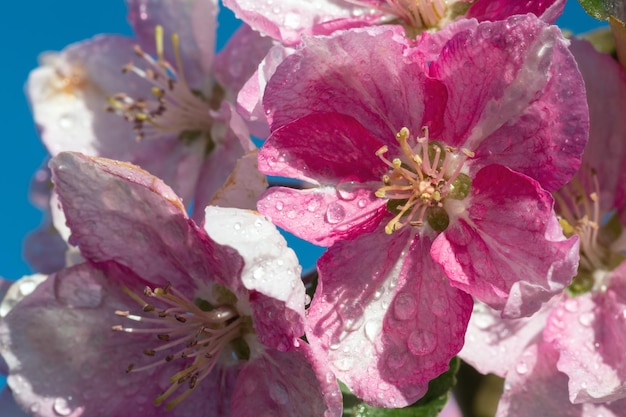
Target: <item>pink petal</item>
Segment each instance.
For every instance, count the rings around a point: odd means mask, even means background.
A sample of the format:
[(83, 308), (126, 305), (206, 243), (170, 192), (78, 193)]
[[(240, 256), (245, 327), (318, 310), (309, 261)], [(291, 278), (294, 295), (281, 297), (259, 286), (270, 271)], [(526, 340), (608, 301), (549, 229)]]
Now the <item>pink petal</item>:
[(164, 39), (164, 51), (165, 59), (174, 66), (176, 62), (174, 50), (169, 40), (174, 33), (178, 34), (180, 41), (180, 53), (183, 63), (185, 76), (190, 85), (199, 88), (206, 82), (211, 70), (215, 47), (215, 41), (217, 24), (218, 0), (127, 0), (128, 12), (128, 19), (138, 39), (138, 43), (150, 54), (156, 56), (155, 28), (158, 24), (163, 27)]
[(426, 76), (427, 64), (418, 54), (412, 54), (405, 59), (401, 58), (408, 51), (409, 43), (401, 27), (386, 26), (340, 32), (332, 37), (308, 38), (303, 42), (303, 48), (285, 59), (271, 78), (265, 90), (263, 103), (272, 131), (294, 120), (311, 113), (341, 113), (351, 115), (371, 132), (375, 138), (392, 147), (398, 146), (395, 136), (402, 127), (406, 127), (417, 135), (425, 125), (429, 125), (432, 134), (436, 135), (440, 129), (446, 93), (441, 83)]
[(565, 5), (565, 0), (535, 0), (531, 1), (521, 0), (477, 0), (471, 6), (466, 15), (466, 18), (475, 18), (480, 21), (489, 20), (494, 21), (499, 20), (503, 20), (512, 15), (532, 13), (539, 17), (544, 21), (553, 24), (561, 14)]
[(217, 243), (235, 248), (244, 261), (244, 265), (239, 282), (232, 283), (229, 288), (241, 288), (242, 295), (248, 299), (252, 309), (254, 326), (259, 340), (265, 345), (284, 351), (292, 348), (293, 340), (304, 334), (304, 316), (305, 288), (300, 278), (301, 267), (293, 250), (287, 246), (285, 240), (273, 224), (259, 214), (248, 210), (208, 206), (206, 210), (205, 230)]
[(233, 416), (244, 417), (338, 417), (342, 415), (341, 394), (334, 376), (323, 362), (315, 360), (310, 353), (308, 346), (303, 343), (297, 351), (283, 352), (267, 350), (258, 358), (250, 360), (246, 366), (242, 368), (234, 391), (231, 411)]
[(558, 369), (569, 377), (569, 397), (573, 403), (592, 402), (609, 402), (626, 397), (626, 361), (624, 357), (624, 351), (626, 344), (626, 264), (622, 264), (603, 279), (609, 283), (608, 288), (593, 295), (589, 293), (565, 300), (551, 315), (544, 334), (546, 341), (553, 344), (560, 355), (558, 361)]
[(305, 2), (297, 0), (284, 0), (274, 5), (267, 2), (252, 0), (224, 0), (224, 5), (235, 12), (236, 16), (264, 35), (272, 37), (287, 45), (293, 45), (299, 43), (301, 35), (328, 35), (337, 30), (368, 25), (382, 17), (380, 12), (369, 13), (368, 9), (358, 5), (354, 5), (344, 1), (320, 0), (313, 2)]
[(340, 191), (330, 187), (321, 187), (312, 189), (298, 190), (282, 187), (272, 187), (262, 197), (258, 203), (258, 210), (270, 218), (273, 223), (285, 229), (303, 239), (320, 246), (329, 246), (338, 240), (354, 238), (362, 233), (372, 231), (387, 214), (386, 200), (375, 197), (374, 190), (366, 188), (365, 184), (345, 182), (350, 187), (346, 193), (350, 198), (344, 199), (339, 197)]
[(373, 136), (369, 130), (352, 117), (338, 113), (317, 113), (302, 117), (276, 130), (264, 144), (259, 154), (259, 169), (266, 174), (298, 179), (317, 184), (336, 184), (343, 180), (363, 182), (372, 181), (381, 182), (382, 175), (390, 169), (376, 154), (383, 144), (380, 140)]
[(227, 44), (215, 57), (214, 69), (215, 77), (221, 86), (225, 89), (226, 95), (226, 99), (234, 102), (239, 91), (248, 80), (255, 72), (268, 51), (272, 48), (273, 43), (271, 38), (261, 36), (259, 33), (253, 30), (247, 24), (242, 24), (229, 39)]
[(430, 66), (431, 74), (444, 82), (448, 88), (449, 99), (445, 115), (446, 128), (441, 139), (452, 146), (462, 146), (475, 151), (474, 169), (494, 163), (504, 165), (537, 179), (547, 189), (553, 191), (564, 185), (577, 170), (588, 133), (588, 112), (583, 81), (567, 46), (567, 42), (556, 27), (547, 25), (531, 15), (511, 17), (505, 21), (481, 23), (476, 30), (457, 33), (444, 47), (439, 58)]
[(452, 285), (469, 293), (493, 308), (501, 310), (503, 317), (510, 318), (528, 316), (541, 308), (541, 304), (562, 291), (576, 273), (578, 263), (579, 247), (577, 237), (566, 239), (554, 213), (552, 197), (533, 180), (499, 165), (491, 165), (480, 170), (472, 180), (472, 190), (468, 197), (467, 212), (459, 215), (458, 221), (451, 220), (449, 228), (434, 241), (432, 251), (433, 257), (444, 269)]
[[(112, 260), (124, 265), (146, 280), (159, 286), (170, 281), (180, 287), (187, 285), (194, 285), (194, 281), (211, 279), (220, 283), (228, 282), (239, 273), (243, 263), (234, 250), (216, 244), (188, 218), (179, 198), (159, 179), (131, 164), (69, 153), (62, 153), (50, 161), (55, 186), (72, 232), (70, 243), (78, 245), (84, 257), (97, 262)], [(228, 263), (222, 262), (227, 258), (233, 259)]]
[(307, 337), (320, 357), (327, 357), (337, 377), (348, 385), (352, 392), (372, 405), (387, 407), (403, 407), (415, 401), (426, 393), (429, 380), (447, 370), (450, 359), (460, 350), (472, 303), (471, 297), (451, 287), (437, 265), (432, 262), (429, 252), (430, 241), (413, 235), (410, 230), (402, 230), (392, 235), (384, 234), (381, 226), (376, 232), (362, 235), (355, 240), (338, 242), (327, 251), (318, 262), (319, 280), (315, 297), (308, 311), (307, 322)]
[(492, 309), (480, 302), (475, 303), (466, 334), (466, 342), (459, 356), (483, 374), (492, 373), (502, 377), (515, 368), (518, 358), (529, 345), (540, 339), (549, 314), (563, 297), (557, 295), (544, 305), (538, 312), (527, 318), (509, 319), (503, 319), (500, 312)]
[(212, 197), (209, 204), (224, 207), (231, 207), (254, 210), (261, 195), (266, 189), (268, 184), (265, 175), (259, 172), (258, 167), (257, 156), (258, 152), (255, 150), (249, 152), (238, 160), (233, 171), (224, 184)]

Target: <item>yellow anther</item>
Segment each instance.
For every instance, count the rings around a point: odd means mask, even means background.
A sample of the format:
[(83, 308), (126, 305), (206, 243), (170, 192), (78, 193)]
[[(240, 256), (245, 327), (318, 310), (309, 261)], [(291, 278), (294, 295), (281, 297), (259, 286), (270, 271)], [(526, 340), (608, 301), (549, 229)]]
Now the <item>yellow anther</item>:
[(380, 156), (388, 152), (388, 147), (385, 145), (384, 145), (378, 149), (375, 153), (376, 156)]
[(155, 27), (155, 40), (157, 56), (159, 61), (164, 61), (164, 57), (163, 36), (163, 28), (160, 24)]
[(401, 167), (402, 163), (402, 162), (399, 158), (395, 158), (392, 160), (392, 164), (394, 168), (399, 169)]
[(468, 149), (463, 148), (462, 150), (461, 148), (462, 153), (463, 153), (470, 158), (473, 158), (475, 155), (476, 154), (472, 151)]
[(407, 127), (402, 127), (398, 133), (396, 134), (396, 138), (400, 141), (406, 141), (409, 137), (410, 133)]
[(559, 218), (559, 223), (561, 226), (565, 235), (570, 236), (574, 234), (575, 230), (570, 224), (568, 221), (563, 218)]

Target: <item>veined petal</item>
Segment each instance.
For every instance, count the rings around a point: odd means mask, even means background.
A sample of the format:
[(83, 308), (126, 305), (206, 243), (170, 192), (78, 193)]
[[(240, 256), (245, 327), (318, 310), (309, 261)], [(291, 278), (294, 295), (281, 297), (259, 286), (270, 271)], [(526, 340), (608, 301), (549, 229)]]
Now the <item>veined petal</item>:
[[(170, 36), (175, 33), (180, 37), (180, 53), (185, 70), (185, 76), (189, 84), (200, 89), (206, 82), (212, 68), (212, 63), (214, 55), (217, 23), (218, 0), (126, 0), (128, 11), (128, 19), (133, 28), (141, 47), (151, 54), (155, 54), (155, 28), (158, 24), (163, 27), (165, 42), (169, 43)], [(173, 53), (173, 48), (166, 47), (164, 53), (167, 61), (171, 63), (177, 62)]]
[[(146, 280), (159, 286), (168, 281), (176, 283), (177, 287), (197, 284), (210, 278), (219, 283), (229, 282), (242, 269), (242, 260), (231, 248), (223, 247), (214, 242), (189, 219), (180, 200), (169, 187), (159, 179), (131, 164), (99, 158), (92, 158), (73, 153), (62, 153), (50, 161), (55, 186), (72, 233), (70, 243), (78, 245), (85, 259), (98, 262), (113, 260), (124, 265)], [(233, 260), (227, 264), (221, 260), (228, 258)]]
[(258, 201), (262, 193), (266, 190), (268, 183), (265, 175), (259, 172), (258, 168), (257, 149), (247, 153), (237, 161), (231, 174), (221, 188), (214, 194), (209, 202), (210, 205), (255, 210)]
[(286, 244), (285, 240), (273, 224), (258, 213), (247, 210), (210, 206), (205, 209), (206, 217), (204, 228), (212, 239), (220, 244), (234, 247), (244, 260), (244, 267), (241, 274), (240, 282), (233, 283), (229, 288), (240, 288), (242, 293), (249, 301), (252, 309), (254, 326), (260, 341), (266, 345), (284, 351), (292, 348), (294, 339), (304, 335), (304, 323), (305, 289), (300, 277), (301, 267), (295, 254)]
[(548, 25), (531, 15), (511, 17), (505, 21), (480, 23), (476, 29), (459, 32), (445, 44), (439, 57), (430, 65), (431, 75), (440, 80), (448, 87), (448, 101), (444, 120), (446, 128), (441, 137), (448, 145), (464, 147), (476, 152), (475, 169), (494, 163), (504, 165), (538, 180), (544, 188), (553, 191), (564, 185), (578, 169), (582, 152), (587, 140), (589, 126), (587, 105), (583, 81), (573, 57), (567, 47), (568, 43), (556, 27)]
[(404, 59), (404, 55), (409, 53), (409, 42), (404, 35), (401, 27), (385, 26), (340, 32), (332, 37), (306, 38), (301, 49), (288, 57), (279, 65), (265, 89), (263, 105), (268, 117), (272, 131), (294, 120), (311, 113), (341, 113), (351, 115), (364, 126), (379, 140), (391, 147), (397, 147), (395, 135), (404, 126), (416, 135), (427, 124), (435, 136), (439, 134), (446, 96), (445, 87), (438, 81), (427, 77), (427, 62), (420, 59), (420, 54), (412, 54)]
[(299, 190), (283, 187), (271, 187), (260, 199), (257, 206), (259, 211), (270, 218), (272, 222), (303, 239), (320, 246), (329, 246), (338, 240), (351, 239), (362, 233), (372, 231), (387, 214), (386, 205), (386, 200), (375, 197), (373, 189), (356, 182), (349, 191), (350, 199), (343, 199), (338, 196), (339, 191), (331, 187), (320, 187), (311, 189)]
[(468, 196), (467, 211), (459, 215), (458, 221), (452, 221), (447, 230), (434, 241), (432, 249), (433, 259), (443, 267), (452, 285), (469, 293), (492, 307), (502, 311), (502, 316), (508, 318), (528, 316), (540, 309), (542, 304), (562, 291), (576, 273), (579, 255), (578, 236), (566, 239), (553, 211), (553, 198), (536, 181), (498, 165), (491, 165), (480, 170), (472, 180), (472, 190)]
[(260, 357), (251, 361), (243, 367), (234, 391), (231, 410), (233, 416), (244, 417), (338, 417), (342, 415), (341, 395), (336, 381), (326, 364), (312, 356), (308, 346), (302, 342), (298, 350), (283, 352), (268, 350)]
[(338, 378), (347, 384), (354, 394), (375, 406), (402, 407), (415, 401), (426, 393), (429, 381), (448, 369), (449, 360), (460, 350), (472, 303), (471, 297), (451, 287), (438, 266), (431, 260), (429, 252), (430, 242), (428, 238), (421, 238), (406, 230), (387, 236), (380, 229), (376, 232), (363, 235), (355, 240), (338, 242), (327, 251), (318, 262), (319, 280), (316, 295), (307, 314), (307, 337), (317, 354), (327, 357)]
[(524, 350), (533, 343), (541, 339), (543, 330), (549, 315), (555, 306), (562, 300), (562, 296), (556, 296), (542, 306), (541, 310), (527, 318), (507, 319), (501, 318), (501, 312), (497, 311), (478, 301), (475, 302), (466, 335), (466, 342), (459, 356), (483, 374), (492, 373), (504, 378), (507, 373), (514, 369), (518, 359)]
[(553, 344), (559, 355), (557, 367), (569, 377), (569, 398), (573, 403), (594, 402), (609, 402), (626, 398), (626, 361), (623, 354), (626, 344), (626, 314), (626, 264), (622, 264), (615, 270), (607, 273), (603, 279), (609, 284), (605, 291), (601, 291), (594, 294), (589, 293), (565, 300), (551, 315), (544, 333), (545, 340)]
[(269, 2), (250, 0), (224, 0), (224, 5), (234, 11), (236, 16), (248, 24), (254, 29), (287, 45), (293, 45), (298, 43), (302, 35), (327, 35), (337, 30), (368, 25), (382, 17), (383, 13), (372, 10), (371, 12), (365, 7), (342, 1), (320, 0), (313, 2), (294, 0), (284, 0), (272, 6)]
[(335, 185), (343, 179), (360, 182), (379, 181), (388, 168), (376, 154), (383, 144), (380, 140), (373, 136), (369, 130), (352, 117), (338, 113), (314, 113), (298, 119), (273, 132), (259, 152), (259, 169), (266, 174), (298, 179), (312, 183), (326, 185), (331, 184)]
[(512, 15), (532, 13), (539, 17), (547, 23), (553, 24), (563, 11), (565, 4), (565, 0), (544, 0), (522, 1), (500, 0), (477, 0), (471, 6), (466, 15), (466, 18), (475, 18), (480, 21), (491, 20), (489, 21), (503, 20)]

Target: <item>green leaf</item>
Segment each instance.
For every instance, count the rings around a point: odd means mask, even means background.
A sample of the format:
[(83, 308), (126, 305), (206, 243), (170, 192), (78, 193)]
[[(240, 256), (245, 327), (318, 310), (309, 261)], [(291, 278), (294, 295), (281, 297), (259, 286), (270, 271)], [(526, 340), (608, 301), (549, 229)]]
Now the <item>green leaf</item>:
[(460, 366), (460, 360), (456, 357), (451, 360), (449, 370), (430, 382), (428, 391), (424, 397), (415, 403), (407, 407), (398, 409), (388, 409), (376, 408), (365, 404), (348, 391), (347, 387), (340, 382), (340, 387), (344, 395), (344, 417), (437, 417), (448, 401), (450, 389), (456, 384), (456, 375)]
[(600, 20), (605, 20), (609, 18), (609, 16), (613, 16), (623, 21), (626, 17), (626, 7), (622, 0), (578, 0), (587, 13), (593, 17)]

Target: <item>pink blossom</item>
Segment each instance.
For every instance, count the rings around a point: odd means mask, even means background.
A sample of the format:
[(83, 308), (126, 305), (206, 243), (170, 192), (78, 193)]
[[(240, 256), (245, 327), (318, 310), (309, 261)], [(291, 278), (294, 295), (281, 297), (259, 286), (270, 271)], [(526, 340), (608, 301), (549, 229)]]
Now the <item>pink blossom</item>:
[(309, 189), (271, 188), (257, 205), (273, 222), (308, 241), (330, 247), (318, 262), (319, 284), (308, 314), (307, 337), (316, 353), (328, 358), (339, 379), (345, 382), (355, 394), (375, 405), (401, 408), (425, 394), (428, 381), (445, 371), (451, 357), (461, 349), (474, 295), (508, 317), (529, 316), (570, 282), (578, 261), (578, 238), (565, 239), (553, 210), (553, 199), (545, 189), (555, 190), (568, 181), (576, 168), (587, 137), (588, 120), (582, 80), (561, 34), (530, 14), (499, 22), (485, 22), (459, 32), (445, 44), (436, 59), (425, 60), (419, 50), (412, 49), (398, 27), (350, 30), (327, 38), (305, 38), (302, 48), (284, 60), (268, 83), (264, 101), (272, 132), (259, 154), (259, 169), (267, 174), (294, 178), (311, 183)]
[(16, 304), (0, 322), (1, 353), (9, 368), (8, 383), (19, 406), (39, 417), (63, 415), (101, 417), (114, 415), (169, 416), (171, 407), (176, 407), (175, 415), (214, 416), (288, 416), (340, 416), (341, 394), (329, 368), (312, 354), (308, 345), (298, 338), (303, 335), (305, 293), (296, 256), (272, 224), (253, 211), (207, 206), (203, 229), (188, 218), (180, 198), (160, 180), (132, 164), (63, 152), (51, 160), (52, 177), (71, 231), (70, 243), (77, 245), (87, 261), (52, 274), (31, 293)]
[(626, 74), (611, 57), (596, 52), (589, 43), (573, 40), (571, 47), (586, 83), (590, 115), (590, 140), (584, 154), (581, 168), (571, 182), (556, 192), (557, 210), (566, 234), (580, 236), (580, 262), (577, 273), (567, 291), (545, 306), (539, 314), (523, 320), (502, 320), (495, 311), (479, 305), (471, 318), (466, 345), (460, 355), (482, 372), (494, 372), (506, 378), (505, 389), (498, 411), (498, 417), (512, 417), (530, 415), (536, 410), (557, 417), (571, 416), (622, 415), (626, 402), (626, 362), (623, 354), (626, 344), (626, 264), (624, 260), (624, 221), (626, 186), (624, 182), (626, 150), (623, 111), (626, 106)]
[(241, 86), (254, 71), (270, 45), (270, 41), (262, 38), (248, 27), (242, 27), (220, 54), (215, 55), (215, 34), (218, 0), (128, 0), (129, 20), (136, 35), (136, 39), (113, 35), (103, 35), (69, 46), (63, 52), (41, 56), (42, 65), (31, 73), (27, 87), (35, 118), (48, 151), (53, 155), (63, 151), (74, 151), (131, 162), (153, 172), (174, 188), (187, 205), (194, 203), (194, 218), (201, 219), (205, 205), (230, 174), (237, 159), (253, 148), (246, 125), (236, 113), (232, 105)]
[(425, 30), (436, 30), (461, 17), (474, 18), (480, 21), (491, 20), (501, 20), (516, 14), (533, 13), (549, 23), (553, 23), (561, 13), (565, 4), (564, 0), (543, 0), (530, 2), (517, 0), (457, 0), (453, 1), (437, 0), (419, 0), (415, 1), (397, 0), (319, 0), (308, 2), (293, 0), (274, 0), (270, 1), (244, 0), (224, 0), (225, 5), (234, 11), (236, 15), (254, 29), (287, 45), (294, 45), (300, 42), (301, 35), (327, 35), (339, 30), (389, 23), (403, 25), (409, 34), (413, 37)]

